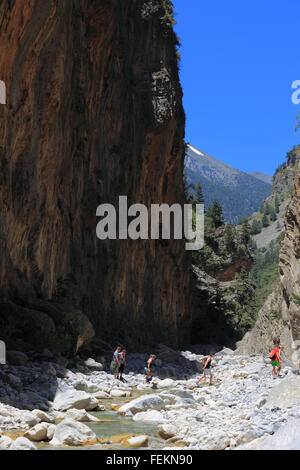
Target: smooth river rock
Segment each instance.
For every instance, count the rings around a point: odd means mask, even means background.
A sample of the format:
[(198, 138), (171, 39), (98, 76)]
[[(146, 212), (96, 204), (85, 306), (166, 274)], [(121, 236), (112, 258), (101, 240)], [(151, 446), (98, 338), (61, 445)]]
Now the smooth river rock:
[(60, 423), (56, 427), (53, 438), (50, 442), (51, 445), (56, 446), (67, 445), (74, 446), (81, 445), (89, 441), (96, 441), (97, 438), (95, 433), (87, 426), (74, 420), (70, 418), (66, 418)]
[(79, 409), (83, 409), (88, 411), (94, 409), (98, 406), (98, 402), (97, 398), (86, 393), (87, 392), (72, 390), (70, 390), (56, 395), (55, 399), (53, 403), (53, 409), (59, 411), (65, 411), (72, 408)]
[(119, 408), (118, 413), (123, 414), (130, 412), (134, 414), (150, 409), (159, 410), (163, 409), (165, 406), (164, 400), (155, 394), (149, 395), (144, 395), (135, 399), (124, 405)]

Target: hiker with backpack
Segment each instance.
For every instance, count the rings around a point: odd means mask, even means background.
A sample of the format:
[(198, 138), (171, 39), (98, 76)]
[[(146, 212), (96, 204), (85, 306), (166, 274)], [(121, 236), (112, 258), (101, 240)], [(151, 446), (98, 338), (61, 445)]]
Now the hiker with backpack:
[(117, 346), (116, 350), (114, 351), (113, 358), (110, 365), (110, 370), (114, 373), (114, 377), (117, 381), (118, 378), (120, 365), (120, 358), (119, 360), (121, 353), (121, 346)]
[(270, 353), (269, 358), (271, 359), (272, 371), (272, 375), (274, 380), (276, 376), (281, 377), (280, 375), (281, 365), (281, 352), (283, 349), (283, 347), (278, 345), (279, 344), (274, 344), (274, 347)]
[(123, 382), (126, 381), (123, 377), (122, 375), (126, 366), (126, 350), (127, 349), (123, 348), (119, 355), (119, 362), (120, 364), (118, 368), (119, 376), (119, 380)]
[(212, 368), (213, 370), (212, 359), (214, 358), (215, 354), (215, 352), (210, 352), (209, 356), (202, 359), (203, 374), (202, 376), (198, 378), (198, 382), (197, 385), (200, 386), (200, 381), (204, 378), (208, 376), (209, 376), (209, 385), (211, 386), (213, 385), (212, 380), (213, 382), (213, 377)]

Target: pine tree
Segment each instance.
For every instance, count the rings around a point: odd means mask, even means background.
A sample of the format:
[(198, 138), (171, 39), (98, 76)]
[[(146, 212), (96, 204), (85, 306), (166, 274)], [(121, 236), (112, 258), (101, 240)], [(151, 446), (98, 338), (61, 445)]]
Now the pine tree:
[(200, 183), (199, 181), (195, 188), (196, 192), (195, 195), (196, 203), (199, 204), (203, 204), (204, 202), (204, 198), (202, 188)]
[(226, 248), (230, 251), (234, 249), (235, 247), (233, 231), (233, 230), (230, 224), (226, 225), (225, 240)]
[(276, 196), (275, 199), (275, 212), (278, 213), (279, 213), (280, 208), (280, 204), (278, 196)]
[(254, 219), (251, 227), (251, 234), (254, 235), (260, 233), (262, 229), (262, 225), (261, 222), (256, 219)]
[(267, 216), (265, 213), (262, 220), (262, 223), (263, 227), (267, 227), (269, 225), (269, 221)]
[(213, 200), (213, 205), (208, 207), (207, 212), (207, 216), (211, 218), (215, 226), (216, 227), (220, 226), (223, 222), (222, 208), (218, 201), (217, 200)]
[(244, 222), (242, 227), (242, 231), (245, 242), (248, 244), (248, 243), (250, 239), (251, 232), (251, 228), (249, 223), (248, 220)]
[(269, 215), (271, 212), (271, 207), (269, 203), (267, 203), (266, 205), (265, 203), (264, 213), (265, 215)]
[(272, 206), (270, 209), (270, 219), (271, 221), (275, 221), (276, 219), (276, 213), (274, 208)]

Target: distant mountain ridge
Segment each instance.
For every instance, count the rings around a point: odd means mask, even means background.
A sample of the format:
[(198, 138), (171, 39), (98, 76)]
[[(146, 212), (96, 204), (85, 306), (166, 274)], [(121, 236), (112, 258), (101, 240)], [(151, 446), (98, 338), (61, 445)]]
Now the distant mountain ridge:
[(263, 181), (259, 178), (243, 172), (232, 167), (202, 151), (188, 144), (188, 148), (185, 160), (186, 176), (187, 185), (201, 183), (206, 207), (211, 204), (215, 198), (222, 204), (224, 220), (237, 225), (239, 216), (249, 216), (254, 212), (258, 210), (261, 203), (271, 194), (272, 188), (271, 184)]
[(255, 177), (260, 180), (267, 183), (272, 184), (273, 178), (273, 176), (265, 174), (257, 171), (253, 171), (255, 172), (247, 172), (248, 175)]

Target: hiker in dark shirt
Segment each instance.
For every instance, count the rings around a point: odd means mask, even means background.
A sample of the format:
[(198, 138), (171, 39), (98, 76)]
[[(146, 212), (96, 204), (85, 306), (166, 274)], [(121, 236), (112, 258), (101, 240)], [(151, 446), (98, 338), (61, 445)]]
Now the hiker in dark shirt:
[(119, 362), (120, 364), (118, 368), (119, 374), (119, 380), (123, 382), (126, 380), (122, 377), (123, 371), (124, 373), (124, 369), (126, 366), (126, 349), (122, 349), (121, 353), (119, 355)]
[(118, 379), (119, 369), (120, 365), (120, 361), (119, 359), (121, 351), (121, 347), (119, 346), (118, 346), (115, 351), (113, 355), (113, 358), (111, 362), (110, 368), (111, 370), (114, 374), (114, 378), (117, 379)]
[(210, 387), (212, 384), (213, 377), (212, 370), (213, 367), (212, 362), (213, 357), (214, 359), (215, 353), (211, 351), (208, 357), (203, 359), (203, 374), (202, 376), (198, 378), (198, 386), (200, 385), (200, 381), (204, 378), (208, 376), (209, 376), (210, 381), (209, 382)]

